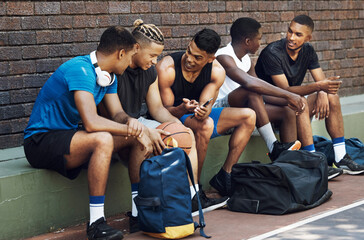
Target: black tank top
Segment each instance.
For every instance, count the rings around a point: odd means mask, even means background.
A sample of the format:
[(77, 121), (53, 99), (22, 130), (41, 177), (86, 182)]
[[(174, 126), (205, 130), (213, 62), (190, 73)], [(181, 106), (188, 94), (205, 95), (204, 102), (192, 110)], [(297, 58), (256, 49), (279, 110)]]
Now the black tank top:
[(211, 80), (212, 63), (209, 63), (204, 66), (199, 75), (193, 83), (188, 82), (184, 77), (182, 73), (181, 63), (181, 59), (184, 53), (185, 52), (178, 52), (170, 54), (170, 55), (174, 61), (175, 71), (175, 80), (171, 88), (175, 97), (174, 106), (177, 106), (181, 104), (183, 98), (187, 98), (190, 100), (194, 100), (198, 101), (202, 91), (204, 88)]

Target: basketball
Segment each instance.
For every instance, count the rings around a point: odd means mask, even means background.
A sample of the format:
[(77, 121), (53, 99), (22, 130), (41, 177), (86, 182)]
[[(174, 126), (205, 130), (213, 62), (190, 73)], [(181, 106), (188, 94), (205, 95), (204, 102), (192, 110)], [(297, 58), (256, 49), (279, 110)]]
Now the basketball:
[(173, 122), (165, 122), (158, 126), (157, 129), (161, 129), (170, 133), (170, 135), (161, 135), (163, 141), (167, 148), (178, 147), (182, 149), (188, 154), (189, 154), (192, 146), (192, 137), (189, 132), (187, 128), (182, 124)]

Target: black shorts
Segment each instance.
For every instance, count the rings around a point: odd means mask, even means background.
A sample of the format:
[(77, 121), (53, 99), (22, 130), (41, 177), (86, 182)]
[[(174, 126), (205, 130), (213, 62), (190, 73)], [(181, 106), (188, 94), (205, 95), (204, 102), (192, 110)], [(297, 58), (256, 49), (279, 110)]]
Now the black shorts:
[(35, 134), (29, 137), (24, 140), (24, 149), (26, 157), (31, 166), (35, 168), (48, 169), (56, 171), (62, 175), (70, 179), (75, 179), (79, 174), (82, 169), (82, 166), (72, 169), (66, 169), (66, 165), (67, 161), (63, 156), (70, 153), (70, 145), (72, 138), (77, 131), (78, 130), (56, 130), (48, 132)]

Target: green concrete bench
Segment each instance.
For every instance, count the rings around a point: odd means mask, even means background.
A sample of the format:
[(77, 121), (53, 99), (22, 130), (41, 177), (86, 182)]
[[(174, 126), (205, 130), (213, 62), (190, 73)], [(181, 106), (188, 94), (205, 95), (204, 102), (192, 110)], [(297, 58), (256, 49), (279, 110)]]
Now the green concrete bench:
[[(19, 239), (57, 230), (64, 227), (73, 225), (87, 221), (88, 217), (88, 196), (86, 171), (82, 171), (78, 178), (71, 181), (52, 171), (31, 168), (26, 159), (22, 147), (0, 150), (0, 240)], [(129, 210), (131, 205), (130, 186), (126, 167), (119, 162), (114, 162), (111, 168), (106, 195), (105, 212), (107, 216), (115, 215)], [(346, 137), (357, 137), (364, 142), (364, 132), (362, 125), (364, 118), (364, 95), (341, 98)], [(204, 167), (201, 178), (201, 182), (205, 189), (209, 189), (208, 181), (221, 168), (221, 163), (225, 158), (227, 153), (229, 136), (223, 136), (210, 141)], [(257, 160), (263, 162), (269, 162), (265, 143), (260, 136), (253, 135), (239, 162)], [(328, 137), (322, 121), (313, 121), (312, 125), (314, 134)]]

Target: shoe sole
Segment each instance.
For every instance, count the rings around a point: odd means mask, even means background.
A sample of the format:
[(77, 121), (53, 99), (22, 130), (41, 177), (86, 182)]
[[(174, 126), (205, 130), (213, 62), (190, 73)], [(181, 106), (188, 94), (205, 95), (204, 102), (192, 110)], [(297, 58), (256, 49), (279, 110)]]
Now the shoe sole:
[(328, 180), (330, 180), (339, 176), (343, 174), (343, 171), (339, 172), (338, 172), (332, 175), (328, 176)]
[[(228, 197), (228, 199), (218, 204), (214, 205), (211, 206), (203, 209), (202, 210), (203, 213), (212, 211), (216, 209), (220, 208), (226, 205), (228, 200), (230, 199)], [(199, 211), (198, 210), (194, 212), (192, 212), (192, 217), (199, 215)]]
[(353, 171), (349, 169), (343, 169), (343, 170), (345, 174), (354, 175), (358, 175), (364, 173), (364, 170), (357, 171)]
[(288, 150), (293, 150), (291, 151), (298, 150), (301, 148), (301, 142), (297, 140), (295, 142)]

